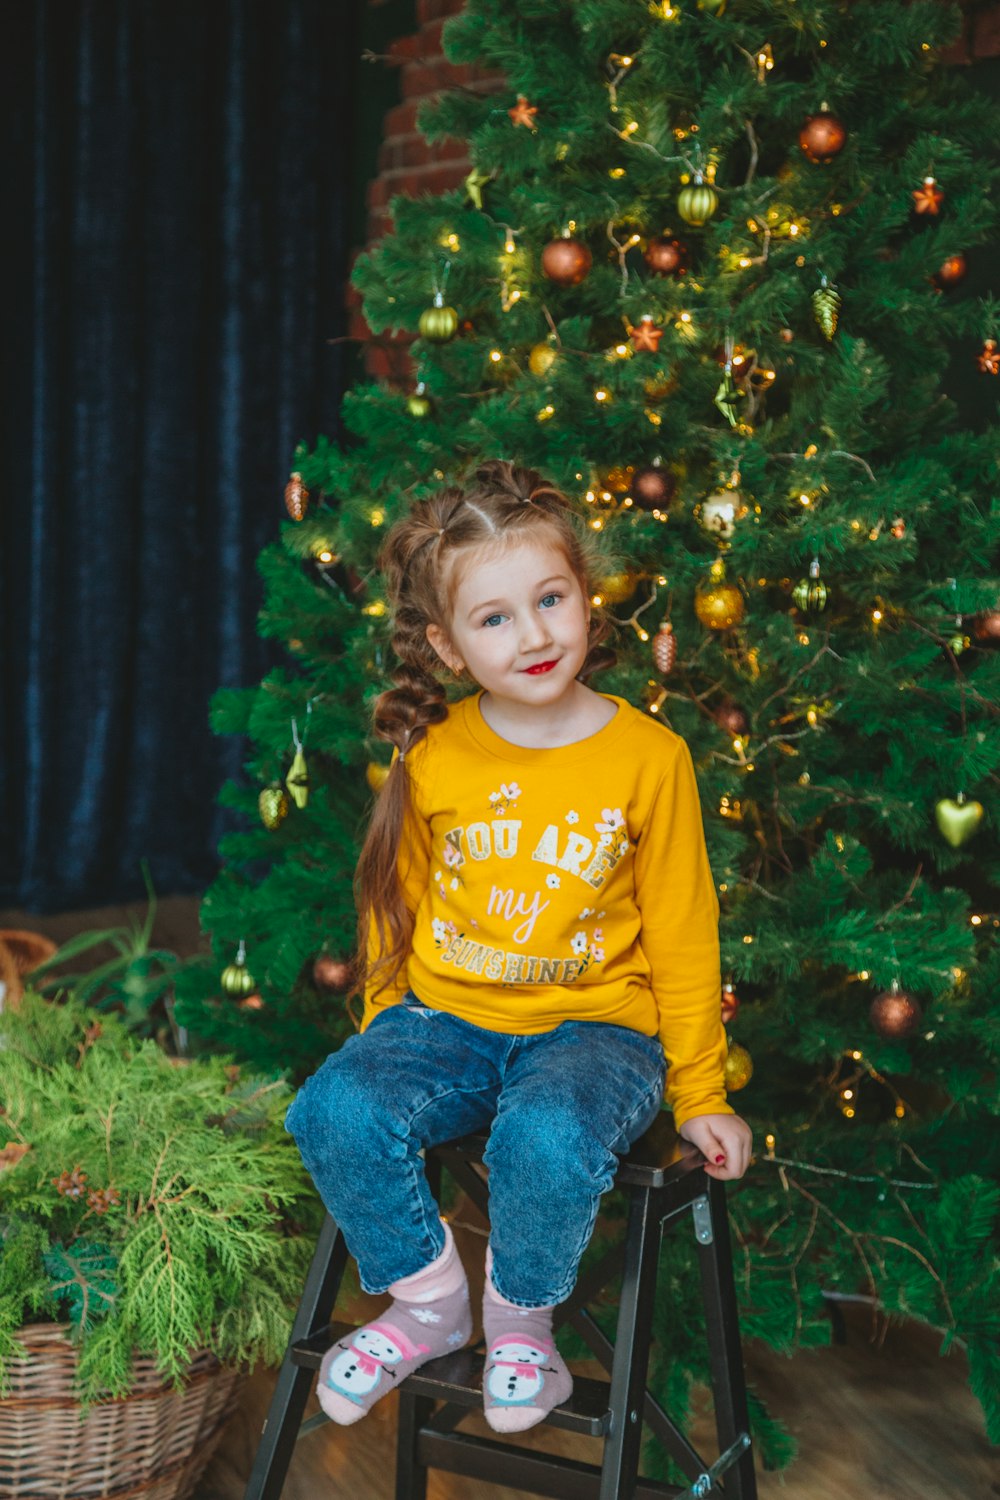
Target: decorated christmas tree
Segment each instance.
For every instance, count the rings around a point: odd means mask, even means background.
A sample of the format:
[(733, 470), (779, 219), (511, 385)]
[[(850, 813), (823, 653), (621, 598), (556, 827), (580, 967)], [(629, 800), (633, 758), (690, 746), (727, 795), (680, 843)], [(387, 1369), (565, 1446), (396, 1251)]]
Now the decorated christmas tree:
[[(375, 558), (386, 527), (415, 500), (493, 456), (533, 465), (564, 490), (608, 549), (598, 597), (618, 619), (618, 666), (591, 685), (620, 694), (683, 736), (694, 753), (720, 905), (730, 1088), (758, 1137), (756, 1164), (731, 1195), (745, 1333), (784, 1351), (829, 1338), (823, 1293), (858, 1294), (963, 1341), (992, 1437), (1000, 1439), (1000, 1272), (997, 1268), (1000, 858), (1000, 595), (997, 431), (968, 432), (942, 385), (952, 350), (989, 384), (1000, 372), (1000, 315), (966, 290), (997, 223), (999, 119), (938, 58), (960, 23), (955, 4), (891, 0), (473, 0), (444, 32), (449, 57), (503, 72), (506, 93), (450, 93), (423, 111), (425, 133), (467, 141), (473, 166), (464, 191), (393, 203), (394, 226), (354, 272), (371, 330), (413, 335), (410, 387), (363, 384), (344, 403), (349, 440), (295, 453), (282, 534), (260, 559), (266, 595), (260, 630), (288, 647), (288, 664), (254, 688), (218, 695), (214, 727), (247, 738), (246, 782), (223, 793), (247, 817), (203, 906), (214, 957), (182, 976), (177, 1016), (208, 1042), (303, 1075), (348, 1033), (353, 871), (364, 815), (389, 756), (370, 735), (370, 702), (392, 678), (391, 628)], [(680, 1407), (705, 1372), (697, 1328), (683, 1324), (662, 1341), (660, 1380)], [(674, 1244), (671, 1289), (697, 1274)]]

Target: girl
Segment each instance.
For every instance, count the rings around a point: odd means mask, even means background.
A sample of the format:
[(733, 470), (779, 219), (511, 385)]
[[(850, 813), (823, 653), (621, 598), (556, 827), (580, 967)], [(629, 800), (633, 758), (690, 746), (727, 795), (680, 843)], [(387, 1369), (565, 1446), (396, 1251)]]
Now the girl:
[[(490, 1232), (483, 1310), (485, 1418), (499, 1432), (528, 1428), (569, 1396), (573, 1383), (552, 1341), (552, 1310), (568, 1297), (617, 1159), (651, 1124), (666, 1097), (680, 1132), (700, 1149), (717, 1179), (738, 1179), (748, 1165), (752, 1135), (725, 1100), (717, 896), (707, 858), (691, 756), (683, 740), (618, 697), (596, 693), (584, 678), (615, 659), (601, 644), (608, 627), (592, 604), (590, 543), (563, 496), (532, 472), (495, 461), (480, 468), (468, 489), (449, 488), (416, 505), (389, 533), (382, 556), (401, 667), (374, 707), (375, 732), (398, 748), (376, 805), (357, 872), (363, 1027), (302, 1087), (285, 1122), (358, 1264), (363, 1289), (394, 1299), (382, 1316), (327, 1352), (320, 1370), (318, 1398), (332, 1420), (350, 1424), (419, 1364), (469, 1341), (471, 1324), (466, 1275), (422, 1173), (421, 1148), (489, 1126)], [(448, 709), (442, 668), (479, 687)]]

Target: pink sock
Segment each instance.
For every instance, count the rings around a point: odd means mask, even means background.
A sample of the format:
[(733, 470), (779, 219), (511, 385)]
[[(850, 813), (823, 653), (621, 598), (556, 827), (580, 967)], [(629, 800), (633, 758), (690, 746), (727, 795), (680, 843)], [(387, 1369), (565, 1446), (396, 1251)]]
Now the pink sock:
[(472, 1329), (467, 1282), (448, 1224), (444, 1225), (446, 1246), (440, 1256), (421, 1271), (392, 1283), (388, 1289), (394, 1300), (380, 1317), (339, 1342), (325, 1353), (319, 1371), (317, 1394), (321, 1407), (332, 1420), (343, 1426), (359, 1421), (376, 1401), (400, 1384), (407, 1375), (429, 1360), (468, 1343)]
[(572, 1377), (556, 1348), (552, 1330), (553, 1306), (530, 1309), (521, 1308), (503, 1298), (492, 1283), (492, 1252), (487, 1248), (486, 1275), (483, 1303), (483, 1325), (487, 1356), (484, 1372), (484, 1414), (490, 1427), (499, 1432), (523, 1431), (541, 1421), (552, 1409), (568, 1400), (572, 1392)]

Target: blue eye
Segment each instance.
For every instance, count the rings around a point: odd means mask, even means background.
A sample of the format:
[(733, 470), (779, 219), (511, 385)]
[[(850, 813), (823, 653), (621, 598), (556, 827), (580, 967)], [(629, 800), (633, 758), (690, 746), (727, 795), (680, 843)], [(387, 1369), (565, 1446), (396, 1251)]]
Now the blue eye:
[(546, 600), (559, 601), (563, 596), (557, 592), (552, 592), (545, 595), (540, 602), (544, 605)]
[(482, 621), (482, 626), (489, 626), (494, 621), (498, 622), (503, 620), (505, 617), (500, 614), (493, 614)]

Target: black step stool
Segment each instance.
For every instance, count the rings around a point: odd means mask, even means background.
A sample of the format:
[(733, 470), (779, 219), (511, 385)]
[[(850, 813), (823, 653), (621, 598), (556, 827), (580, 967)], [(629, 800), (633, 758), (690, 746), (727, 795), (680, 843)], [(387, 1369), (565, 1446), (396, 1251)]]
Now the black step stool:
[[(547, 1424), (605, 1439), (601, 1468), (455, 1431), (468, 1409), (481, 1407), (482, 1350), (465, 1349), (428, 1362), (401, 1384), (395, 1500), (425, 1500), (428, 1468), (440, 1469), (560, 1500), (696, 1500), (717, 1495), (729, 1500), (756, 1500), (724, 1185), (705, 1175), (700, 1153), (675, 1135), (669, 1115), (663, 1114), (621, 1162), (614, 1186), (629, 1196), (626, 1238), (581, 1277), (571, 1298), (559, 1306), (554, 1324), (570, 1323), (609, 1373), (611, 1383), (575, 1377), (571, 1400), (548, 1415)], [(700, 1456), (645, 1388), (659, 1246), (662, 1229), (690, 1223), (698, 1246), (720, 1457), (710, 1464)], [(329, 1323), (347, 1258), (346, 1243), (329, 1215), (323, 1225), (245, 1494), (245, 1500), (278, 1500), (297, 1438), (328, 1420), (322, 1412), (303, 1423), (302, 1414), (324, 1351), (350, 1328)], [(428, 1177), (437, 1194), (442, 1164), (477, 1207), (487, 1211), (488, 1187), (481, 1164), (487, 1138), (484, 1133), (436, 1147), (427, 1152)], [(644, 1422), (691, 1482), (685, 1488), (636, 1477)], [(587, 1309), (587, 1303), (621, 1270), (616, 1343), (609, 1342)]]

